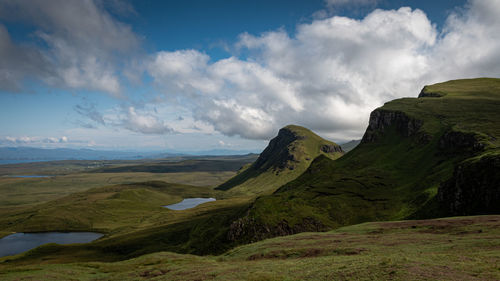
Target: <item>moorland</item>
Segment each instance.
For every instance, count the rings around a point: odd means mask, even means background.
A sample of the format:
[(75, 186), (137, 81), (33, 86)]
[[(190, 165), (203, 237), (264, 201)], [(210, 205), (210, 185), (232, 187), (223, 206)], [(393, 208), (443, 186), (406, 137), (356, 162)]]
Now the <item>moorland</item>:
[[(0, 236), (16, 232), (70, 231), (95, 231), (106, 235), (92, 243), (66, 245), (48, 244), (18, 255), (0, 258), (0, 277), (5, 280), (70, 278), (85, 280), (117, 279), (200, 280), (287, 280), (308, 279), (321, 280), (344, 279), (366, 280), (381, 279), (406, 280), (436, 279), (445, 280), (496, 280), (500, 279), (500, 126), (500, 79), (481, 78), (450, 81), (424, 87), (418, 97), (393, 100), (373, 111), (361, 142), (347, 154), (338, 144), (324, 139), (304, 127), (292, 125), (283, 127), (260, 155), (228, 156), (191, 159), (113, 161), (62, 161), (0, 166)], [(217, 200), (184, 211), (175, 211), (161, 207), (192, 197), (213, 197)], [(12, 178), (17, 174), (39, 174), (52, 176), (44, 178)]]

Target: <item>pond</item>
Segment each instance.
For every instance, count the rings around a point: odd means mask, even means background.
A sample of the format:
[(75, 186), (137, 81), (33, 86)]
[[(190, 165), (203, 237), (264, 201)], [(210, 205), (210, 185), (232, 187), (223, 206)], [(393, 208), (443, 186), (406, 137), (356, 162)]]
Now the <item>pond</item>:
[(104, 235), (100, 233), (88, 232), (45, 232), (41, 233), (15, 233), (4, 237), (0, 239), (0, 257), (18, 254), (48, 243), (66, 244), (79, 243), (87, 243), (95, 240)]
[(193, 208), (200, 204), (213, 201), (217, 201), (216, 200), (215, 198), (187, 198), (182, 201), (178, 203), (164, 206), (163, 207), (173, 210), (183, 210)]

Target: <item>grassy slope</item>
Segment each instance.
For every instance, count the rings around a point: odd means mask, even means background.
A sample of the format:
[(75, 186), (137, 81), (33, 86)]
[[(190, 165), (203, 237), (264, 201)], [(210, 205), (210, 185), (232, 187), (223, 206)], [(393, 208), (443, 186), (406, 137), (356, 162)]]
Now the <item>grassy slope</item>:
[[(122, 160), (102, 161), (74, 160), (41, 162), (18, 164), (0, 165), (0, 217), (5, 212), (23, 205), (32, 205), (47, 202), (70, 194), (108, 185), (160, 180), (166, 182), (202, 186), (215, 186), (234, 176), (239, 168), (255, 160), (258, 156), (253, 155), (229, 156), (199, 156), (186, 160), (187, 157), (162, 160)], [(14, 178), (10, 175), (51, 175), (51, 178)]]
[(84, 192), (75, 193), (62, 198), (34, 206), (1, 218), (0, 227), (3, 231), (29, 232), (63, 230), (67, 231), (74, 230), (96, 230), (108, 233), (120, 230), (125, 227), (136, 228), (141, 228), (152, 224), (163, 216), (167, 216), (171, 211), (160, 206), (179, 202), (185, 197), (207, 197), (215, 195), (211, 188), (166, 183), (157, 181), (124, 185), (118, 185), (91, 189)]
[[(289, 142), (282, 139), (287, 137), (282, 132), (273, 140), (271, 140), (270, 145), (277, 140), (284, 142), (287, 147), (280, 147), (273, 149), (271, 157), (257, 167), (258, 160), (237, 175), (221, 185), (216, 189), (224, 190), (228, 190), (226, 196), (235, 196), (248, 195), (253, 196), (257, 195), (270, 194), (280, 186), (296, 178), (305, 171), (315, 157), (319, 155), (323, 155), (331, 159), (336, 159), (343, 155), (341, 152), (325, 152), (321, 150), (322, 145), (337, 146), (337, 144), (322, 138), (306, 128), (294, 125), (288, 125), (281, 130), (290, 132), (298, 138)], [(283, 160), (282, 157), (293, 157), (293, 160), (288, 160), (287, 167), (278, 167)]]
[[(232, 245), (223, 245), (218, 249), (209, 249), (223, 243), (216, 241), (210, 245), (202, 244), (209, 239), (215, 240), (225, 238), (220, 232), (226, 230), (229, 223), (239, 211), (241, 205), (248, 206), (247, 200), (219, 200), (184, 211), (174, 211), (163, 208), (162, 205), (172, 204), (190, 197), (216, 197), (220, 199), (220, 191), (214, 191), (212, 186), (219, 184), (235, 174), (237, 169), (246, 163), (256, 159), (256, 155), (211, 157), (177, 162), (173, 161), (112, 161), (106, 164), (118, 168), (112, 173), (101, 171), (78, 173), (80, 167), (87, 166), (87, 161), (65, 161), (70, 164), (69, 171), (60, 161), (54, 162), (36, 163), (22, 169), (17, 165), (9, 165), (3, 166), (5, 174), (22, 174), (26, 172), (38, 174), (37, 170), (58, 174), (72, 172), (69, 174), (47, 178), (20, 178), (0, 177), (0, 237), (16, 232), (57, 231), (96, 231), (106, 233), (105, 240), (90, 250), (72, 252), (68, 253), (77, 260), (82, 258), (99, 256), (103, 259), (117, 259), (162, 250), (168, 250), (180, 252), (191, 252), (196, 250), (200, 253), (221, 252)], [(155, 238), (171, 237), (161, 245), (156, 244)], [(146, 170), (152, 173), (130, 171)], [(123, 247), (130, 250), (125, 252), (119, 249)], [(224, 224), (217, 228), (217, 223)], [(188, 183), (194, 185), (185, 185), (180, 183)], [(213, 223), (204, 225), (205, 221)], [(166, 173), (158, 173), (159, 169)]]
[(93, 188), (116, 184), (124, 184), (148, 181), (163, 181), (171, 183), (176, 183), (200, 186), (214, 186), (223, 182), (236, 174), (233, 170), (223, 172), (192, 172), (170, 173), (131, 173), (127, 172), (121, 173), (77, 173), (47, 178), (20, 178), (0, 177), (0, 215), (3, 209), (11, 209), (17, 206), (35, 205), (57, 199), (76, 192), (81, 192)]
[(54, 262), (49, 256), (29, 264), (21, 264), (0, 260), (0, 280), (57, 280), (71, 278), (75, 280), (347, 280), (500, 280), (498, 266), (500, 259), (500, 216), (476, 216), (433, 220), (367, 223), (341, 228), (327, 233), (307, 233), (271, 239), (239, 247), (219, 256), (210, 256), (202, 257), (164, 252), (151, 254), (124, 261), (111, 263), (95, 262), (85, 262), (66, 264), (48, 264)]
[[(302, 176), (282, 187), (272, 195), (259, 198), (250, 210), (247, 217), (254, 221), (254, 225), (265, 225), (264, 229), (277, 225), (285, 221), (290, 227), (301, 223), (308, 218), (312, 218), (324, 225), (327, 229), (366, 221), (395, 220), (413, 217), (434, 217), (444, 214), (437, 205), (436, 196), (440, 183), (452, 176), (453, 169), (456, 164), (468, 158), (476, 159), (483, 155), (498, 154), (500, 141), (500, 79), (473, 79), (452, 81), (425, 87), (424, 92), (441, 92), (441, 97), (406, 98), (390, 101), (377, 111), (384, 112), (402, 112), (411, 118), (423, 121), (423, 125), (415, 135), (406, 137), (393, 125), (378, 133), (376, 141), (363, 143), (336, 161), (321, 156), (316, 159)], [(439, 140), (449, 130), (471, 133), (485, 146), (485, 151), (475, 154), (470, 151), (439, 149)], [(243, 241), (250, 237), (241, 237)]]
[[(425, 121), (421, 131), (433, 136), (428, 143), (422, 143), (415, 137), (404, 137), (391, 126), (376, 142), (362, 144), (339, 160), (332, 161), (326, 157), (318, 157), (305, 174), (283, 187), (272, 196), (261, 197), (253, 206), (249, 214), (263, 223), (271, 225), (281, 222), (284, 217), (290, 225), (302, 222), (303, 218), (313, 217), (329, 227), (336, 227), (370, 220), (399, 219), (412, 216), (423, 207), (434, 212), (433, 203), (439, 182), (450, 176), (454, 164), (463, 160), (467, 156), (436, 153), (440, 135), (450, 128), (464, 130), (475, 129), (487, 149), (484, 153), (495, 154), (497, 150), (498, 128), (495, 120), (499, 120), (499, 99), (489, 90), (479, 89), (475, 96), (451, 93), (440, 98), (402, 99), (386, 104), (382, 110), (401, 110), (414, 118), (420, 118)], [(116, 211), (118, 220), (113, 222), (113, 216), (104, 217), (105, 221), (97, 222), (85, 217), (93, 208), (87, 208), (92, 192), (81, 198), (85, 204), (81, 205), (82, 219), (77, 225), (88, 227), (98, 223), (104, 227), (115, 224), (112, 228), (104, 229), (112, 235), (88, 245), (70, 246), (59, 246), (51, 245), (40, 248), (20, 257), (17, 261), (26, 264), (44, 260), (50, 262), (87, 261), (95, 260), (108, 261), (132, 257), (160, 250), (204, 254), (221, 252), (235, 245), (233, 241), (227, 241), (224, 234), (228, 229), (228, 224), (242, 214), (250, 202), (240, 199), (223, 200), (203, 205), (190, 211), (184, 211), (171, 218), (163, 208), (148, 209), (158, 204), (152, 196), (161, 201), (172, 195), (159, 194), (155, 188), (143, 186), (134, 191), (124, 188), (118, 197), (113, 196), (102, 198), (106, 202), (104, 210)], [(129, 218), (127, 200), (131, 200), (138, 209), (133, 208), (130, 223), (139, 225), (131, 228), (118, 222)], [(80, 197), (72, 194), (70, 208)], [(487, 80), (497, 89), (498, 80)], [(62, 204), (53, 209), (56, 214), (61, 210)], [(102, 195), (108, 191), (101, 189), (98, 193)], [(99, 212), (96, 218), (104, 219)], [(145, 204), (149, 199), (152, 205)], [(32, 223), (19, 225), (37, 225)]]
[(229, 199), (206, 203), (185, 211), (172, 211), (161, 206), (179, 202), (184, 198), (197, 197), (219, 197), (220, 191), (214, 191), (212, 187), (180, 185), (156, 181), (151, 182), (117, 185), (91, 189), (45, 203), (22, 209), (15, 209), (0, 218), (0, 235), (6, 235), (15, 232), (62, 231), (95, 231), (105, 233), (105, 237), (94, 243), (74, 249), (56, 246), (45, 250), (43, 253), (57, 255), (62, 259), (83, 260), (117, 260), (162, 250), (189, 253), (193, 252), (201, 254), (219, 253), (235, 245), (225, 240), (225, 234), (231, 221), (235, 220), (249, 204), (248, 200), (236, 199)]
[[(61, 187), (66, 187), (69, 179), (73, 185), (72, 191), (78, 190), (74, 184), (76, 177), (82, 177), (82, 182), (88, 187), (101, 183), (103, 179), (125, 182), (137, 182), (133, 184), (124, 184), (91, 189), (41, 204), (23, 206), (23, 208), (4, 209), (0, 221), (0, 231), (5, 235), (14, 232), (53, 231), (94, 231), (105, 232), (107, 236), (89, 247), (83, 246), (77, 250), (57, 247), (46, 249), (45, 254), (52, 253), (62, 259), (66, 257), (75, 260), (83, 260), (99, 257), (98, 260), (116, 260), (162, 250), (198, 254), (220, 253), (235, 245), (225, 237), (231, 222), (244, 212), (253, 196), (221, 200), (224, 193), (205, 186), (191, 186), (159, 182), (151, 183), (137, 183), (138, 175), (142, 175), (140, 179), (164, 177), (178, 179), (172, 175), (179, 175), (178, 180), (192, 182), (196, 180), (207, 183), (212, 179), (205, 175), (200, 179), (201, 172), (160, 174), (129, 172), (159, 167), (163, 169), (202, 168), (207, 166), (203, 160), (187, 161), (175, 163), (129, 165), (125, 164), (88, 174), (75, 174), (47, 179), (35, 179), (35, 189), (43, 191), (39, 183), (52, 184), (61, 182)], [(297, 155), (293, 164), (305, 169), (303, 158), (308, 156), (310, 151), (318, 152), (322, 144), (335, 145), (323, 140), (305, 128), (290, 126), (291, 129), (305, 139), (294, 143), (288, 148), (295, 151)], [(194, 209), (177, 212), (160, 207), (188, 197), (218, 197), (218, 201), (203, 205)], [(19, 182), (20, 189), (31, 194), (27, 198), (17, 197), (13, 194), (6, 194), (4, 200), (9, 200), (14, 204), (30, 199), (40, 199), (26, 183), (28, 179)], [(223, 164), (211, 159), (216, 169), (234, 167), (235, 161), (248, 161), (240, 158), (227, 158)], [(125, 171), (121, 173), (98, 173), (105, 171), (110, 172)], [(338, 153), (332, 153), (329, 157), (336, 157)], [(210, 174), (215, 177), (221, 172)]]

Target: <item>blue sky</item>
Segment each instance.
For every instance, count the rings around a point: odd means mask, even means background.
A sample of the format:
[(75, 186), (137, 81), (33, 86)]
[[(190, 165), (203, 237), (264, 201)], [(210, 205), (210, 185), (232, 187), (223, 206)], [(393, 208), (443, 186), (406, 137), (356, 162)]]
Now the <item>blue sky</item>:
[(259, 152), (283, 125), (294, 124), (306, 126), (324, 137), (341, 143), (362, 136), (371, 111), (391, 99), (416, 95), (424, 85), (452, 79), (483, 76), (500, 77), (500, 0), (450, 1), (343, 0), (277, 1), (126, 1), (0, 0), (0, 146), (79, 147), (98, 149), (191, 151), (217, 149)]

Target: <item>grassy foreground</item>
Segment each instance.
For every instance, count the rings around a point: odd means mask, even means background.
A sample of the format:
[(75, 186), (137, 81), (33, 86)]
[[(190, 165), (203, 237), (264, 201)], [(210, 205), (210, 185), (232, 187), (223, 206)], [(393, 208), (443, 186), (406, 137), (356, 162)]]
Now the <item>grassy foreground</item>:
[[(17, 265), (5, 258), (0, 260), (0, 280), (59, 280), (63, 279), (80, 280), (421, 280), (425, 279), (440, 280), (500, 280), (500, 215), (490, 216), (460, 217), (442, 219), (367, 223), (345, 227), (330, 232), (316, 233), (303, 233), (295, 235), (270, 239), (236, 248), (221, 255), (204, 257), (163, 252), (146, 255), (125, 261), (109, 263), (99, 262), (60, 264), (41, 264)], [(51, 260), (43, 261), (39, 263), (47, 263)]]

